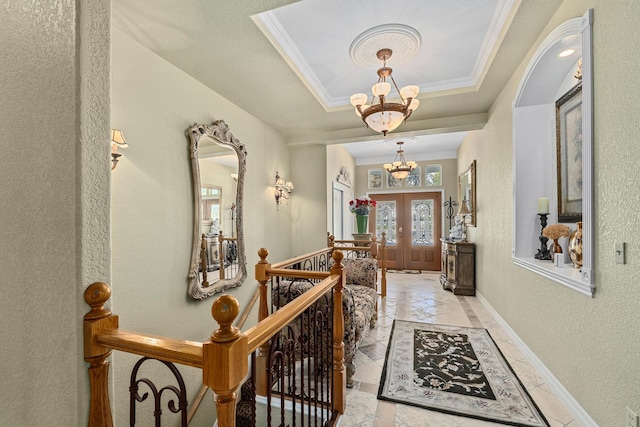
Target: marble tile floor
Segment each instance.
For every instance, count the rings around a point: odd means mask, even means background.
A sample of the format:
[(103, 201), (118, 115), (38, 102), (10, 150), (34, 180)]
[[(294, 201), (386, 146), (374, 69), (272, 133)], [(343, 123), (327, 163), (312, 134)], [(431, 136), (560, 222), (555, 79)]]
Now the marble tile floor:
[(355, 358), (356, 368), (353, 388), (347, 390), (347, 408), (339, 423), (340, 427), (362, 426), (373, 427), (465, 427), (498, 426), (503, 424), (494, 423), (417, 408), (410, 406), (377, 400), (377, 394), (393, 320), (397, 319), (442, 324), (486, 328), (552, 427), (579, 427), (578, 423), (555, 395), (521, 352), (491, 315), (475, 297), (456, 296), (441, 287), (438, 274), (432, 273), (413, 274), (387, 273), (387, 297), (379, 300), (377, 325), (364, 337)]

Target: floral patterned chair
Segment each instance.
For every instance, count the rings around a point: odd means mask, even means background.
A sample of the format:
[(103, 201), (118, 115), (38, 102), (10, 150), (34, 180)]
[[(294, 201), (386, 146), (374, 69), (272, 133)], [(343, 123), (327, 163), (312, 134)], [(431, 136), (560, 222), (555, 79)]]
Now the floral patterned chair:
[[(369, 328), (374, 328), (377, 318), (377, 260), (370, 258), (343, 258), (342, 263), (344, 270), (346, 285), (343, 291), (344, 343), (344, 358), (347, 371), (347, 386), (352, 388), (355, 369), (354, 358), (359, 344)], [(303, 280), (284, 281), (272, 289), (272, 303), (275, 308), (281, 307), (299, 296), (312, 287), (313, 283)], [(293, 326), (299, 330), (301, 326)]]

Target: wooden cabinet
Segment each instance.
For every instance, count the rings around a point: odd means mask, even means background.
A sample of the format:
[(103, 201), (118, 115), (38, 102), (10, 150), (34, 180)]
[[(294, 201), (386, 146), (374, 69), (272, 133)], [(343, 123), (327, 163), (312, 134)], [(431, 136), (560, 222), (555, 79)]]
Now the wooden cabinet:
[(470, 242), (455, 242), (442, 239), (442, 263), (440, 279), (443, 289), (451, 290), (456, 295), (475, 295), (475, 244)]

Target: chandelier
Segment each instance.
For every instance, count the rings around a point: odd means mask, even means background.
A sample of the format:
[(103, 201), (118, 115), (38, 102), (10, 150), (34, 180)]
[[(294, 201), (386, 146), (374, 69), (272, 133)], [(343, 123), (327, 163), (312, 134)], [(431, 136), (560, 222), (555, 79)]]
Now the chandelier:
[(398, 148), (399, 146), (394, 162), (385, 164), (382, 166), (395, 178), (401, 180), (406, 178), (410, 173), (417, 165), (417, 163), (413, 161), (406, 161), (404, 156), (404, 152), (402, 148), (404, 142), (401, 141), (397, 142)]
[[(408, 85), (399, 90), (395, 81), (392, 76), (392, 68), (386, 66), (386, 61), (392, 56), (392, 49), (385, 48), (378, 51), (376, 55), (383, 62), (383, 66), (377, 70), (379, 78), (377, 83), (372, 86), (372, 94), (371, 105), (367, 105), (368, 97), (365, 93), (358, 93), (351, 96), (350, 101), (355, 108), (355, 112), (365, 123), (369, 127), (375, 131), (379, 132), (386, 136), (387, 132), (393, 131), (395, 129), (410, 116), (412, 112), (418, 108), (420, 102), (416, 98), (419, 92), (419, 87), (415, 85)], [(387, 97), (391, 90), (391, 84), (385, 80), (389, 77), (400, 97), (402, 102), (398, 103), (385, 102)]]

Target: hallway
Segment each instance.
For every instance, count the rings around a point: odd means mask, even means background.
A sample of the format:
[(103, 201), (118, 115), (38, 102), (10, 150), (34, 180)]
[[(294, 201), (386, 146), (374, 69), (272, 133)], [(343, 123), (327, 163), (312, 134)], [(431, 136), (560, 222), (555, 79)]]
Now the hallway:
[(552, 427), (566, 426), (573, 427), (579, 426), (565, 406), (555, 395), (503, 329), (476, 297), (455, 296), (451, 292), (442, 290), (437, 273), (412, 274), (387, 273), (387, 297), (379, 300), (377, 327), (370, 330), (360, 346), (356, 359), (355, 386), (347, 392), (347, 409), (340, 423), (340, 427), (360, 426), (389, 427), (394, 426), (417, 427), (460, 427), (502, 425), (494, 423), (441, 413), (389, 402), (377, 400), (377, 394), (393, 319), (398, 319), (440, 324), (482, 328), (486, 328)]

